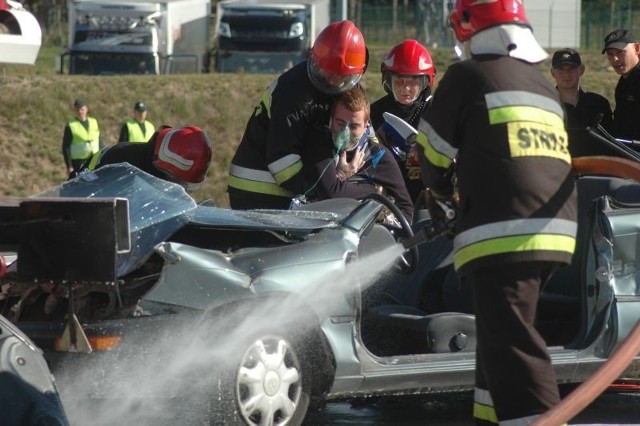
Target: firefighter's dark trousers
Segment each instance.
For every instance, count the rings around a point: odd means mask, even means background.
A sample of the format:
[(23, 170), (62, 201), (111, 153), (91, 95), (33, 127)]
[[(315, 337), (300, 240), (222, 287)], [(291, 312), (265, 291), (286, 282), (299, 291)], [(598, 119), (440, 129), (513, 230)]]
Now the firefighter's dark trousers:
[(477, 334), (476, 373), (476, 388), (474, 398), (474, 417), (479, 425), (499, 424), (526, 425), (559, 402), (559, 395), (555, 376), (545, 342), (534, 327), (537, 303), (541, 289), (560, 264), (553, 262), (523, 262), (479, 269), (471, 273), (475, 292), (475, 307)]

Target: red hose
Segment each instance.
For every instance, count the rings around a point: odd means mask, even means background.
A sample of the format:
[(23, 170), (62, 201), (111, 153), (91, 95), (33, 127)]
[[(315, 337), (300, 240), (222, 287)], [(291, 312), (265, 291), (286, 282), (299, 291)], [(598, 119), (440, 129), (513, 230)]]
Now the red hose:
[(559, 403), (532, 423), (533, 426), (561, 425), (566, 423), (584, 409), (604, 391), (629, 365), (640, 351), (640, 321), (638, 321), (631, 332), (612, 354), (609, 358), (594, 374), (581, 384)]
[(640, 162), (617, 157), (599, 156), (592, 156), (590, 157), (580, 157), (572, 159), (572, 166), (574, 174), (579, 175), (587, 174), (590, 175), (602, 175), (611, 176), (635, 180), (640, 183)]

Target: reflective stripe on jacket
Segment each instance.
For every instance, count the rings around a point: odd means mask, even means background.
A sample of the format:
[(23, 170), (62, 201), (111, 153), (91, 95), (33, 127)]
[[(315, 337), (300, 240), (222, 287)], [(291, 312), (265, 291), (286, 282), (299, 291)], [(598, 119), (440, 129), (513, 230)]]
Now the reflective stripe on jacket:
[(72, 137), (70, 148), (70, 155), (72, 160), (79, 160), (86, 159), (99, 150), (99, 144), (100, 132), (96, 118), (88, 117), (88, 128), (85, 128), (83, 124), (77, 119), (70, 120), (68, 123)]
[(92, 171), (97, 169), (100, 164), (100, 161), (105, 152), (109, 150), (113, 145), (112, 146), (108, 146), (93, 154), (90, 160), (86, 166), (86, 170), (90, 170)]
[(125, 121), (128, 131), (128, 142), (139, 142), (141, 143), (148, 142), (151, 137), (155, 131), (155, 127), (150, 121), (144, 121), (145, 131), (143, 134), (140, 123), (133, 119)]
[(447, 195), (454, 191), (449, 169), (454, 166), (460, 198), (454, 243), (456, 269), (463, 275), (477, 267), (523, 261), (553, 261), (569, 263), (574, 250), (577, 227), (576, 196), (564, 120), (564, 113), (556, 90), (533, 65), (508, 57), (486, 57), (454, 64), (441, 81), (433, 103), (420, 120), (417, 139), (424, 159), (423, 172), (425, 184), (438, 194)]
[(266, 171), (247, 168), (232, 164), (229, 173), (228, 183), (230, 187), (245, 191), (285, 197), (293, 197), (293, 193), (278, 185), (270, 172)]
[[(275, 198), (274, 205), (282, 204), (285, 198), (302, 194), (306, 188), (301, 157), (308, 138), (319, 127), (328, 126), (333, 97), (320, 92), (313, 86), (308, 77), (306, 62), (302, 62), (276, 78), (264, 92), (249, 119), (242, 139), (231, 162), (228, 183), (228, 193), (251, 200), (253, 204), (250, 208), (273, 208), (270, 198)], [(253, 197), (256, 193), (261, 196)]]

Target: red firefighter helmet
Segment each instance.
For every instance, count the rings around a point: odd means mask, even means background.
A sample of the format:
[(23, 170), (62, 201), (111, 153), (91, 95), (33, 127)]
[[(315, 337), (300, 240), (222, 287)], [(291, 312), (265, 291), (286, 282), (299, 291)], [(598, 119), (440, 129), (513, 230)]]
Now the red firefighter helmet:
[(331, 24), (322, 30), (315, 41), (310, 53), (307, 70), (310, 80), (318, 90), (330, 94), (337, 94), (353, 88), (360, 80), (366, 69), (368, 61), (368, 53), (363, 36), (359, 29), (348, 19)]
[(522, 0), (500, 0), (488, 1), (466, 0), (456, 0), (455, 6), (450, 18), (450, 24), (454, 31), (456, 38), (462, 43), (478, 32), (497, 25), (512, 23), (525, 25), (531, 27), (525, 14), (525, 10)]
[(208, 170), (212, 155), (212, 149), (211, 142), (200, 128), (193, 126), (176, 128), (168, 127), (159, 130), (155, 141), (153, 164), (157, 169), (165, 173), (169, 179), (190, 189), (203, 181)]
[(421, 84), (420, 92), (428, 87), (433, 88), (435, 81), (436, 69), (429, 52), (427, 48), (414, 39), (408, 39), (391, 48), (384, 57), (381, 67), (383, 86), (387, 93), (393, 93), (393, 85), (391, 80), (393, 76), (423, 76), (424, 80)]

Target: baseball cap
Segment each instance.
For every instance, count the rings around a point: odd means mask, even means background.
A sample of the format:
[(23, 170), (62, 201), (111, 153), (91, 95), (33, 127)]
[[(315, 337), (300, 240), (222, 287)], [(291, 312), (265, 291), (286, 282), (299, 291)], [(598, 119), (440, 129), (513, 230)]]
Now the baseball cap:
[(145, 103), (141, 101), (137, 101), (134, 106), (134, 110), (142, 112), (145, 111), (147, 111), (147, 107)]
[(579, 53), (575, 50), (571, 48), (564, 48), (555, 52), (552, 57), (552, 68), (559, 68), (560, 66), (565, 64), (570, 65), (577, 67), (581, 65), (581, 59)]
[(607, 35), (604, 40), (605, 44), (602, 54), (604, 54), (607, 49), (611, 48), (620, 49), (624, 49), (627, 44), (636, 42), (630, 30), (624, 29), (616, 29)]
[(76, 99), (73, 105), (75, 109), (78, 109), (83, 107), (86, 106), (86, 102), (84, 100), (80, 99)]

